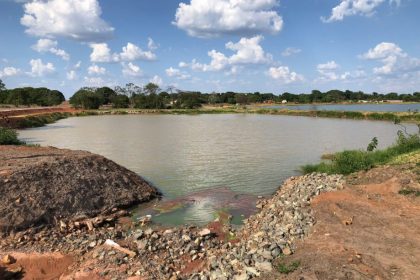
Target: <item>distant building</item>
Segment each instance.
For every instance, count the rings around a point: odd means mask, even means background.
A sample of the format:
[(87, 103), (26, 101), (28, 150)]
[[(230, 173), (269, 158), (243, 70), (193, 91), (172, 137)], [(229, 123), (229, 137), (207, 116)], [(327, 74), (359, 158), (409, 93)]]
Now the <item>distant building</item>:
[(287, 102), (287, 100), (282, 100), (282, 104), (286, 104)]

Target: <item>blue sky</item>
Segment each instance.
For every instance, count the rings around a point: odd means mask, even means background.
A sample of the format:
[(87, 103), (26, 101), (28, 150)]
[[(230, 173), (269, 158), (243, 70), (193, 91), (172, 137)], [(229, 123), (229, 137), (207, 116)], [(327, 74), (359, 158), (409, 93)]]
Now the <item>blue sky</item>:
[(141, 86), (151, 81), (159, 84), (163, 90), (170, 86), (186, 90), (199, 90), (205, 92), (219, 91), (264, 92), (282, 93), (286, 91), (296, 93), (314, 90), (344, 89), (385, 92), (411, 92), (420, 90), (420, 39), (418, 31), (420, 24), (420, 1), (414, 0), (194, 0), (177, 1), (173, 0), (41, 0), (36, 1), (14, 0), (0, 0), (0, 77), (9, 88), (28, 85), (48, 87), (61, 90), (68, 98), (81, 86), (114, 86), (132, 82)]

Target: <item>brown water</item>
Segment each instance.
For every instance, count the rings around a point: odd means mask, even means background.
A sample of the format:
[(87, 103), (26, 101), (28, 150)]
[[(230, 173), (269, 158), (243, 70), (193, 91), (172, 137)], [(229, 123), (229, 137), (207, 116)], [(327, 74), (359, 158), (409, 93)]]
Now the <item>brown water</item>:
[[(134, 115), (82, 117), (65, 119), (45, 127), (20, 131), (20, 137), (28, 142), (64, 148), (86, 150), (102, 155), (140, 174), (160, 189), (167, 198), (180, 198), (196, 193), (200, 193), (201, 202), (194, 203), (187, 209), (177, 210), (176, 214), (160, 217), (162, 223), (202, 223), (212, 219), (219, 206), (216, 193), (223, 186), (235, 194), (258, 195), (268, 195), (274, 192), (286, 177), (299, 174), (299, 167), (305, 164), (318, 162), (322, 154), (335, 152), (345, 149), (364, 149), (373, 137), (378, 137), (380, 149), (394, 143), (398, 127), (389, 122), (332, 119), (284, 116), (233, 114), (214, 115)], [(240, 206), (235, 211), (240, 213), (244, 203), (231, 204)], [(206, 192), (206, 200), (202, 197)], [(408, 127), (414, 131), (414, 126)], [(224, 203), (223, 208), (230, 203)], [(238, 196), (231, 195), (232, 199)]]

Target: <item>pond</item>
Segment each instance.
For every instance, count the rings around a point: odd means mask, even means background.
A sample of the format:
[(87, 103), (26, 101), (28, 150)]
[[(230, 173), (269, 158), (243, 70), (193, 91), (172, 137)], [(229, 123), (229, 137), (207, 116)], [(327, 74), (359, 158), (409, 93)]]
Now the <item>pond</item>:
[(414, 103), (392, 104), (385, 104), (379, 103), (381, 104), (326, 104), (320, 105), (316, 104), (294, 105), (269, 105), (260, 107), (260, 108), (275, 109), (301, 110), (320, 111), (326, 110), (327, 111), (357, 111), (380, 112), (420, 112), (420, 103)]
[[(163, 192), (165, 199), (158, 205), (149, 205), (140, 207), (137, 214), (152, 213), (157, 221), (164, 224), (179, 224), (188, 223), (201, 224), (212, 220), (222, 210), (234, 215), (237, 222), (254, 211), (255, 200), (257, 196), (264, 196), (272, 194), (288, 176), (298, 175), (300, 166), (305, 164), (318, 162), (323, 154), (349, 149), (365, 149), (372, 138), (377, 136), (380, 148), (393, 144), (398, 128), (390, 122), (347, 120), (303, 117), (242, 114), (221, 114), (217, 115), (134, 115), (76, 117), (65, 119), (44, 127), (20, 131), (20, 137), (30, 143), (80, 150), (85, 150), (105, 156), (146, 178)], [(409, 126), (413, 131), (415, 126)]]

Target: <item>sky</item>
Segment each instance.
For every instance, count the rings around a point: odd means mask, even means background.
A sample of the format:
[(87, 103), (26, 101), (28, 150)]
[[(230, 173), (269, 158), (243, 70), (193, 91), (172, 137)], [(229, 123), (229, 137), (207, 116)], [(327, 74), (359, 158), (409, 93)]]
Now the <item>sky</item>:
[(235, 91), (240, 92), (307, 93), (314, 89), (325, 91), (330, 89), (409, 93), (420, 90), (420, 1), (414, 0), (175, 0), (0, 0), (0, 79), (10, 88), (25, 86), (44, 87), (61, 90), (68, 98), (79, 88), (85, 86), (109, 86), (124, 85), (131, 82), (141, 86), (153, 81), (165, 90), (170, 86), (178, 89), (211, 92)]

